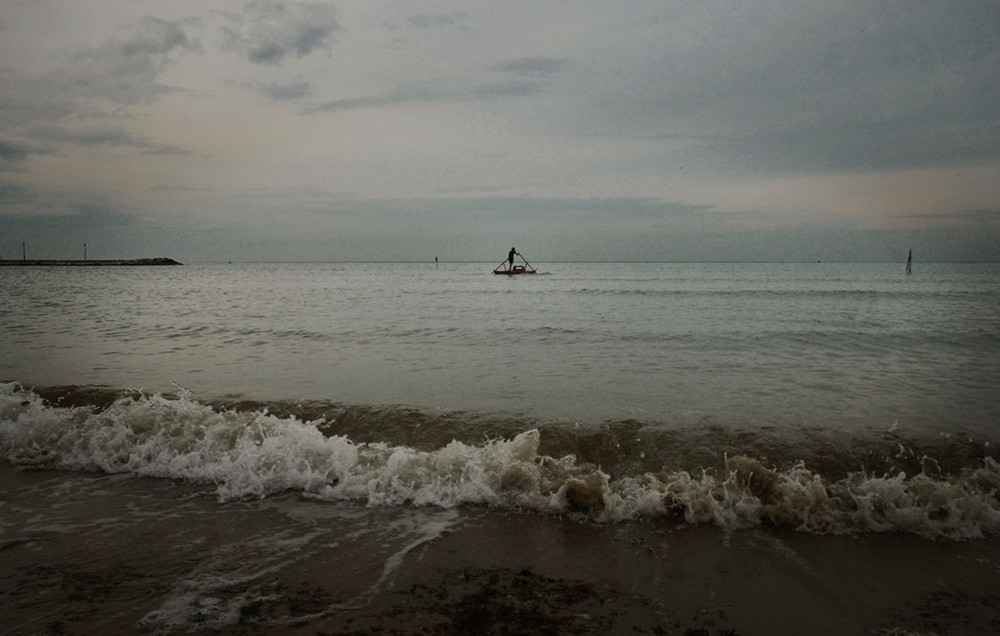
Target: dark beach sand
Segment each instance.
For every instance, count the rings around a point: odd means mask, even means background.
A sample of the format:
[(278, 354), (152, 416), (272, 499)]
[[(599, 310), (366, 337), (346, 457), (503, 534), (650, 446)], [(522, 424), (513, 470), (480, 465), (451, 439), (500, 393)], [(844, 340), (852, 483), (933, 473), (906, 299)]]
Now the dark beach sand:
[(5, 634), (103, 634), (212, 632), (230, 634), (383, 634), (406, 633), (504, 634), (894, 634), (1000, 634), (1000, 542), (994, 539), (956, 543), (894, 535), (816, 536), (763, 528), (727, 533), (715, 527), (686, 527), (662, 522), (599, 525), (558, 518), (489, 510), (378, 509), (311, 501), (292, 494), (251, 501), (218, 503), (208, 488), (164, 480), (45, 471), (22, 471), (0, 462), (0, 623)]

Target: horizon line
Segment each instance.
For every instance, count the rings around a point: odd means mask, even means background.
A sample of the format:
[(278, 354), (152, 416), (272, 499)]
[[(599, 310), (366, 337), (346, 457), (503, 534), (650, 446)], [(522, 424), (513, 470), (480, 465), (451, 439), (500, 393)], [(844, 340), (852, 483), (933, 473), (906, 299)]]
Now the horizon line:
[[(546, 261), (532, 260), (533, 264), (543, 263), (562, 264), (822, 264), (905, 263), (906, 259), (892, 260), (814, 260), (794, 259), (784, 260), (755, 259), (751, 260), (550, 260)], [(443, 263), (466, 264), (489, 264), (495, 261), (458, 259), (451, 260), (397, 259), (357, 259), (323, 260), (256, 259), (248, 260), (227, 260), (196, 260), (186, 261), (190, 264), (242, 264), (261, 263), (284, 264), (372, 264), (376, 263), (393, 264), (439, 264)], [(930, 264), (998, 264), (1000, 260), (925, 260), (919, 262)]]

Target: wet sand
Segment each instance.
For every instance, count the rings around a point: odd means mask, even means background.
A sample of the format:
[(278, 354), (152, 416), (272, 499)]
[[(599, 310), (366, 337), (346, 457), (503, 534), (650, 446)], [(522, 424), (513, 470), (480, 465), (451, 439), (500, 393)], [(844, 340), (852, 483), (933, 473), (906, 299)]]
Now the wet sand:
[(209, 487), (145, 478), (18, 470), (0, 462), (0, 623), (7, 634), (101, 633), (352, 634), (421, 633), (490, 634), (801, 634), (1000, 634), (1000, 542), (996, 538), (966, 542), (935, 542), (898, 535), (818, 536), (765, 528), (727, 533), (712, 527), (685, 527), (659, 521), (600, 525), (562, 518), (478, 509), (374, 509), (313, 501), (291, 494), (250, 501), (218, 503)]

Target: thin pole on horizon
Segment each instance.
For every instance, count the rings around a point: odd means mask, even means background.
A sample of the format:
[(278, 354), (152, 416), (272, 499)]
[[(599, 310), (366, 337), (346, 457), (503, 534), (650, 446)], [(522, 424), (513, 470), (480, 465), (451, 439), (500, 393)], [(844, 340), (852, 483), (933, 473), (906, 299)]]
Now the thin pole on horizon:
[(86, 261), (87, 259), (87, 245), (85, 241), (83, 244), (83, 260)]
[(22, 261), (26, 261), (26, 243), (22, 241)]

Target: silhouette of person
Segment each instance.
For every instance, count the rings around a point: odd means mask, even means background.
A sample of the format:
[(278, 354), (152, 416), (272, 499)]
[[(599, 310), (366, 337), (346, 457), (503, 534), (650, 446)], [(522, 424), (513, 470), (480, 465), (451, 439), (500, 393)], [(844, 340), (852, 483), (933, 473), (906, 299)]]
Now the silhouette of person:
[(509, 252), (508, 257), (509, 266), (511, 267), (513, 266), (514, 258), (515, 254), (517, 253), (515, 248), (513, 247), (512, 247)]

